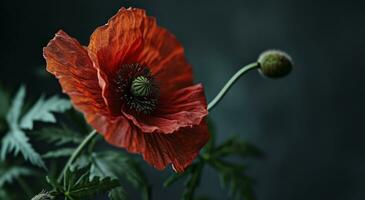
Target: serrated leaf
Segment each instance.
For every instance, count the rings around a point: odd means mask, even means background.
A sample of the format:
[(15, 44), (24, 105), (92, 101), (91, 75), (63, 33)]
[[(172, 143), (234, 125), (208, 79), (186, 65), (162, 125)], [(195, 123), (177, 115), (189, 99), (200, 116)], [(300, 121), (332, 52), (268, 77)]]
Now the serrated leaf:
[(252, 187), (252, 181), (249, 177), (244, 174), (244, 166), (239, 164), (236, 164), (225, 162), (221, 160), (212, 160), (209, 162), (217, 171), (220, 179), (221, 187), (228, 190), (229, 192), (229, 196), (236, 199), (240, 199), (244, 198), (246, 200), (254, 200), (255, 198)]
[(21, 153), (25, 160), (29, 160), (32, 164), (43, 168), (46, 169), (46, 167), (44, 162), (40, 155), (35, 151), (29, 142), (29, 138), (26, 136), (24, 132), (19, 129), (12, 129), (6, 134), (2, 140), (1, 145), (1, 153), (0, 157), (3, 162), (6, 158), (6, 155), (11, 152), (13, 152), (15, 156), (19, 154), (19, 152)]
[(42, 191), (31, 199), (32, 200), (53, 200), (54, 198), (54, 197), (51, 193), (44, 190), (42, 190)]
[(78, 157), (70, 166), (72, 168), (77, 168), (75, 167), (84, 168), (88, 166), (91, 166), (91, 161), (90, 156), (83, 154), (79, 156)]
[(75, 148), (61, 148), (63, 149), (59, 149), (52, 151), (50, 151), (43, 155), (41, 156), (44, 158), (55, 158), (71, 156), (72, 154), (75, 150)]
[(94, 153), (92, 156), (92, 161), (91, 172), (92, 176), (109, 176), (115, 178), (121, 179), (123, 181), (124, 179), (130, 182), (134, 187), (139, 189), (142, 193), (143, 199), (149, 199), (150, 194), (149, 193), (149, 184), (145, 176), (142, 171), (139, 167), (137, 163), (131, 158), (128, 155), (121, 152), (109, 151), (104, 151), (106, 152)]
[(81, 135), (65, 127), (61, 128), (53, 127), (49, 127), (51, 128), (44, 128), (38, 131), (35, 131), (34, 134), (41, 140), (43, 140), (51, 144), (56, 144), (54, 145), (60, 146), (65, 144), (70, 143), (78, 144), (82, 142), (83, 138)]
[(90, 172), (88, 168), (82, 168), (80, 169), (73, 169), (75, 170), (68, 169), (65, 174), (64, 181), (64, 185), (63, 187), (65, 191), (64, 194), (66, 198), (71, 200), (74, 199), (83, 199), (93, 197), (100, 194), (107, 192), (116, 187), (120, 186), (119, 181), (115, 179), (111, 179), (110, 177), (101, 178), (97, 176), (92, 177), (94, 178), (89, 179), (90, 175)]
[(21, 86), (14, 98), (12, 102), (11, 106), (6, 116), (6, 119), (9, 125), (10, 131), (2, 138), (1, 145), (1, 151), (0, 160), (4, 161), (8, 153), (13, 152), (15, 156), (20, 152), (23, 156), (25, 160), (29, 160), (34, 165), (42, 167), (46, 169), (44, 162), (39, 154), (34, 150), (32, 146), (29, 142), (29, 139), (21, 129), (19, 128), (18, 123), (23, 105), (26, 92), (25, 91), (25, 87)]
[(108, 196), (109, 198), (109, 200), (126, 200), (127, 198), (127, 194), (125, 190), (121, 187), (116, 187), (118, 188), (113, 189), (110, 191)]
[(32, 170), (28, 168), (20, 166), (8, 166), (10, 167), (1, 166), (0, 169), (0, 188), (2, 188), (3, 187), (5, 183), (12, 183), (14, 179), (15, 179), (22, 176), (28, 176), (34, 174)]
[(56, 122), (56, 118), (52, 112), (56, 112), (61, 113), (65, 111), (66, 110), (71, 108), (71, 104), (70, 101), (63, 99), (59, 98), (58, 96), (54, 96), (46, 100), (44, 96), (41, 96), (38, 100), (29, 111), (24, 116), (21, 120), (20, 125), (21, 128), (26, 129), (32, 129), (33, 127), (33, 122), (36, 121), (47, 122), (52, 123)]
[(4, 199), (5, 200), (6, 199), (7, 200), (12, 198), (8, 195), (11, 195), (7, 193), (5, 189), (0, 187), (0, 199)]
[(232, 155), (238, 155), (243, 158), (250, 157), (259, 157), (263, 156), (263, 154), (258, 148), (251, 144), (237, 137), (232, 137), (234, 138), (229, 139), (222, 144), (215, 148), (211, 154), (212, 156), (217, 157), (222, 157)]
[(59, 195), (59, 193), (63, 193), (64, 191), (63, 187), (58, 183), (56, 179), (50, 176), (46, 176), (46, 180), (48, 184), (49, 183), (52, 186), (54, 191), (56, 191)]
[(197, 162), (199, 163), (194, 164), (191, 166), (190, 167), (192, 168), (188, 178), (185, 183), (185, 186), (182, 198), (184, 200), (193, 200), (194, 198), (195, 191), (197, 188), (199, 186), (202, 173), (203, 167), (204, 166), (202, 162)]
[(14, 128), (17, 129), (18, 127), (18, 123), (21, 113), (24, 102), (25, 94), (26, 94), (25, 87), (26, 86), (21, 86), (18, 91), (13, 100), (10, 108), (6, 116), (6, 119), (10, 127), (10, 128)]

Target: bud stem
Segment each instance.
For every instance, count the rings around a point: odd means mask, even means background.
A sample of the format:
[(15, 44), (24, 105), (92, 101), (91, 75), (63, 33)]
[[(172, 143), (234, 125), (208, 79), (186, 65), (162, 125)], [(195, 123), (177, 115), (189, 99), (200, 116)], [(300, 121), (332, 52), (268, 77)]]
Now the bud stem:
[(95, 130), (89, 133), (89, 134), (82, 142), (77, 148), (71, 156), (67, 162), (61, 173), (58, 178), (58, 182), (62, 181), (62, 179), (66, 171), (70, 166), (74, 160), (78, 157), (81, 152), (93, 138), (97, 135), (97, 131)]
[(243, 67), (230, 78), (230, 79), (224, 86), (217, 95), (208, 105), (208, 111), (211, 111), (223, 98), (229, 90), (240, 77), (249, 71), (253, 69), (255, 69), (259, 67), (259, 64), (256, 62), (254, 62)]

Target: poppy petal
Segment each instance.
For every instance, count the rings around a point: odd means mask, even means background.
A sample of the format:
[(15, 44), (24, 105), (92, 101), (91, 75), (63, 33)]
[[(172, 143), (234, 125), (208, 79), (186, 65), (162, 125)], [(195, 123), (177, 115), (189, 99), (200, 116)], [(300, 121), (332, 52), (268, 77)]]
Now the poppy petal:
[(158, 110), (154, 113), (150, 115), (134, 116), (127, 113), (123, 112), (125, 116), (129, 119), (144, 132), (149, 133), (156, 132), (160, 133), (169, 134), (173, 133), (179, 129), (183, 127), (191, 127), (200, 124), (203, 118), (208, 115), (207, 106), (206, 99), (205, 99), (203, 86), (200, 84), (192, 86), (182, 89), (170, 94), (170, 96), (164, 99), (160, 99), (160, 103), (158, 105)]
[[(155, 18), (146, 16), (145, 11), (140, 9), (128, 9), (122, 8), (107, 24), (96, 29), (90, 39), (89, 47), (85, 48), (76, 40), (72, 38), (62, 31), (58, 32), (45, 48), (43, 54), (47, 61), (47, 70), (58, 78), (64, 92), (68, 94), (76, 108), (83, 112), (91, 126), (101, 133), (108, 142), (116, 146), (125, 148), (130, 152), (142, 154), (143, 158), (157, 169), (162, 169), (171, 163), (176, 171), (183, 172), (186, 167), (191, 164), (209, 138), (207, 125), (204, 119), (208, 114), (206, 101), (202, 85), (193, 85), (192, 70), (184, 55), (183, 47), (171, 33), (157, 25)], [(156, 105), (150, 113), (138, 113), (138, 110), (130, 110), (125, 105), (124, 99), (128, 94), (121, 91), (130, 91), (130, 82), (136, 78), (128, 73), (121, 73), (121, 67), (140, 65), (149, 70), (156, 86)], [(128, 86), (121, 88), (121, 83)], [(127, 79), (128, 83), (124, 83)]]
[(121, 8), (116, 15), (110, 18), (107, 24), (99, 27), (94, 31), (90, 38), (90, 42), (87, 48), (96, 55), (100, 66), (105, 73), (109, 75), (114, 73), (117, 70), (127, 57), (128, 57), (139, 48), (143, 38), (142, 39), (141, 29), (143, 20), (146, 18), (145, 11), (141, 9), (129, 9)]
[(90, 54), (95, 55), (93, 59), (94, 63), (98, 63), (98, 67), (100, 70), (100, 74), (104, 74), (102, 77), (105, 84), (103, 88), (103, 96), (105, 99), (112, 115), (117, 115), (120, 109), (120, 101), (115, 95), (112, 84), (117, 70), (124, 64), (140, 63), (145, 65), (150, 69), (153, 76), (159, 84), (161, 96), (169, 95), (169, 91), (180, 89), (189, 86), (193, 84), (192, 69), (184, 55), (184, 50), (181, 44), (177, 41), (176, 37), (165, 29), (157, 25), (155, 18), (147, 16), (144, 10), (134, 8), (127, 9), (121, 8), (118, 13), (109, 20), (107, 24), (96, 29), (90, 38), (90, 42), (88, 47)]
[(72, 38), (64, 32), (61, 29), (42, 51), (47, 63), (47, 70), (58, 78), (63, 90), (63, 92), (69, 95), (74, 106), (83, 112), (88, 116), (88, 113), (102, 113), (105, 108), (104, 100), (101, 97), (101, 89), (99, 86), (96, 69), (93, 66), (93, 64), (88, 55), (87, 51), (76, 39)]
[(141, 46), (133, 55), (124, 61), (128, 63), (142, 63), (146, 65), (150, 68), (152, 74), (160, 86), (161, 92), (179, 89), (189, 86), (193, 84), (192, 69), (184, 55), (184, 48), (174, 35), (164, 28), (158, 26), (154, 17), (146, 17), (144, 21), (144, 26), (142, 30), (143, 38)]
[(140, 153), (149, 164), (160, 170), (164, 169), (169, 163), (173, 164), (174, 171), (183, 172), (187, 166), (189, 166), (199, 153), (200, 149), (204, 146), (209, 139), (208, 129), (206, 123), (204, 122), (191, 128), (183, 128), (173, 134), (160, 134), (156, 133), (152, 134), (142, 132), (136, 127), (131, 124), (123, 117), (119, 117), (113, 121), (109, 121), (99, 120), (98, 124), (108, 123), (108, 125), (102, 127), (107, 127), (104, 131), (104, 138), (110, 143), (116, 146), (125, 148), (132, 153)]

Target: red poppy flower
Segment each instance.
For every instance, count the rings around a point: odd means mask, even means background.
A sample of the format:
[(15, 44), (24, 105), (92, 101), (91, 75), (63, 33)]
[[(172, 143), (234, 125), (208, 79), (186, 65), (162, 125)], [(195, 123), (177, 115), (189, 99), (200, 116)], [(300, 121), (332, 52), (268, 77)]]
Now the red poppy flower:
[(116, 146), (126, 148), (129, 152), (140, 153), (147, 162), (158, 169), (163, 169), (171, 162), (176, 171), (181, 172), (192, 162), (209, 138), (206, 121), (207, 106), (202, 85), (193, 85), (192, 70), (185, 57), (183, 48), (174, 35), (156, 24), (155, 18), (146, 16), (145, 11), (140, 9), (128, 9), (122, 8), (107, 24), (96, 29), (91, 36), (89, 45), (85, 47), (61, 30), (55, 36), (44, 49), (44, 56), (47, 62), (47, 70), (58, 78), (64, 92), (68, 94), (75, 107), (84, 113), (86, 120), (110, 143)]

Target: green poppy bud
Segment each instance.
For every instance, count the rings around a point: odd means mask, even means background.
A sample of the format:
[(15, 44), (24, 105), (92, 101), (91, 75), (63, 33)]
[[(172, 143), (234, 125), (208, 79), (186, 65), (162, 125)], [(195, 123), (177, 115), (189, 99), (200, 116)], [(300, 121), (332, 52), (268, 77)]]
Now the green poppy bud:
[(278, 50), (269, 50), (264, 52), (260, 55), (258, 59), (259, 67), (259, 71), (264, 75), (271, 78), (278, 78), (283, 77), (290, 73), (291, 69), (292, 71), (293, 63), (291, 57), (286, 53), (282, 51)]

